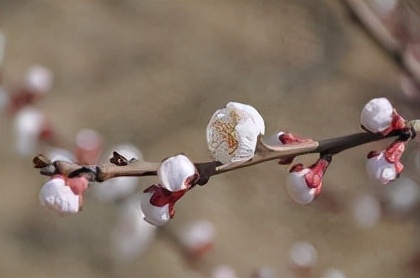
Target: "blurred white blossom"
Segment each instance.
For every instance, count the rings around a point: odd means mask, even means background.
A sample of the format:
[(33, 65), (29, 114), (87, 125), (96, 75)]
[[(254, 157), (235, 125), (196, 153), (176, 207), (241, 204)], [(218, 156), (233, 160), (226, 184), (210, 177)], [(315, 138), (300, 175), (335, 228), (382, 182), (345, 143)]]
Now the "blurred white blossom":
[(119, 210), (115, 226), (111, 233), (111, 243), (113, 255), (115, 260), (123, 262), (124, 261), (128, 261), (144, 253), (153, 241), (155, 239), (156, 227), (146, 222), (139, 202), (139, 194), (135, 194), (123, 202), (119, 208)]

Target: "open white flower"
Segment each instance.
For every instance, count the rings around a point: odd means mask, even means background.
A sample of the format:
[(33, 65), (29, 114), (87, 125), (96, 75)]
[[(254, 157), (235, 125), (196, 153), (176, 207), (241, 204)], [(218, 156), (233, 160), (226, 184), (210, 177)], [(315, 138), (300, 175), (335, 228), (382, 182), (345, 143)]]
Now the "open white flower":
[(286, 184), (286, 188), (287, 192), (292, 199), (297, 203), (303, 205), (308, 205), (314, 200), (317, 195), (319, 191), (317, 188), (310, 188), (307, 184), (305, 179), (305, 175), (311, 171), (309, 168), (305, 168), (300, 171), (293, 172), (289, 173)]
[(361, 118), (360, 118), (362, 126), (368, 130), (374, 133), (382, 132), (391, 126), (393, 117), (393, 113), (394, 109), (388, 99), (384, 98), (376, 98), (369, 101), (363, 108), (361, 114)]
[(209, 149), (214, 158), (224, 164), (227, 164), (246, 161), (252, 158), (255, 152), (258, 136), (265, 133), (265, 127), (263, 119), (256, 109), (248, 105), (235, 102), (229, 102), (225, 108), (216, 111), (211, 118), (207, 126), (207, 141)]
[(79, 212), (80, 206), (80, 196), (74, 194), (70, 187), (66, 185), (64, 179), (58, 177), (50, 180), (45, 183), (41, 189), (39, 195), (39, 200), (41, 205), (47, 208), (55, 211), (61, 214), (74, 214)]
[(172, 192), (187, 189), (191, 186), (191, 182), (193, 178), (196, 173), (196, 169), (193, 163), (184, 155), (180, 154), (169, 158), (163, 161), (160, 166), (158, 170), (159, 183), (168, 190)]
[(397, 175), (397, 171), (394, 163), (390, 163), (386, 160), (385, 153), (382, 151), (377, 155), (369, 158), (366, 164), (366, 170), (369, 177), (374, 180), (381, 182), (382, 184), (386, 184), (396, 179)]

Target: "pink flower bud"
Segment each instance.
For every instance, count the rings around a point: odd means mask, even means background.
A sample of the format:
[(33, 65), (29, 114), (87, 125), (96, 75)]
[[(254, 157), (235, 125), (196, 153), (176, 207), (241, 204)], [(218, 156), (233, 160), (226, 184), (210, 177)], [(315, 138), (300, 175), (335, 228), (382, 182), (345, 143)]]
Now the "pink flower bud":
[(214, 158), (224, 164), (243, 162), (251, 159), (254, 155), (257, 143), (258, 136), (265, 133), (265, 127), (263, 119), (256, 109), (251, 106), (234, 102), (229, 102), (225, 108), (216, 111), (211, 118), (206, 129), (207, 133), (207, 140), (209, 149)]
[(196, 169), (193, 163), (185, 156), (180, 154), (166, 159), (162, 162), (158, 170), (159, 183), (168, 190), (172, 192), (188, 189), (192, 186), (192, 183), (197, 179), (197, 175)]
[(310, 139), (302, 138), (292, 133), (280, 131), (264, 140), (267, 144), (274, 146), (278, 146), (290, 144), (300, 143), (308, 141), (313, 141)]
[(25, 83), (25, 85), (26, 89), (34, 93), (40, 94), (44, 94), (48, 92), (51, 88), (53, 76), (52, 72), (47, 68), (42, 66), (36, 65), (28, 69), (26, 76)]
[(402, 155), (405, 149), (405, 142), (400, 141), (396, 141), (390, 145), (387, 149), (379, 153), (373, 152), (368, 153), (368, 160), (366, 166), (366, 170), (368, 175), (371, 179), (376, 180), (382, 183), (382, 184), (386, 184), (396, 179), (403, 169), (403, 165), (400, 161)]
[(182, 190), (174, 192), (168, 190), (160, 185), (152, 185), (143, 191), (140, 197), (140, 202), (141, 208), (144, 214), (144, 219), (151, 224), (158, 226), (161, 226), (167, 223), (175, 214), (175, 210), (174, 206), (177, 201), (186, 193), (186, 190)]
[(314, 164), (308, 168), (304, 168), (302, 164), (298, 164), (293, 166), (290, 171), (286, 184), (286, 189), (289, 195), (293, 200), (299, 204), (304, 205), (310, 204), (320, 193), (322, 188), (322, 179), (329, 165), (330, 161), (326, 159), (321, 158)]
[(391, 104), (388, 99), (384, 98), (376, 98), (371, 100), (363, 107), (361, 115), (361, 123), (363, 127), (370, 131), (374, 133), (382, 132), (391, 126), (392, 121), (393, 117), (393, 108)]
[(81, 196), (76, 195), (69, 186), (66, 185), (64, 180), (62, 176), (56, 176), (48, 181), (44, 184), (40, 191), (39, 198), (40, 204), (45, 207), (49, 209), (53, 210), (61, 214), (74, 214), (80, 211), (81, 203)]
[(103, 140), (101, 135), (95, 131), (91, 129), (82, 129), (76, 134), (75, 143), (76, 147), (75, 152), (77, 159), (78, 163), (83, 164), (94, 164), (98, 162), (100, 158), (102, 152), (103, 144)]

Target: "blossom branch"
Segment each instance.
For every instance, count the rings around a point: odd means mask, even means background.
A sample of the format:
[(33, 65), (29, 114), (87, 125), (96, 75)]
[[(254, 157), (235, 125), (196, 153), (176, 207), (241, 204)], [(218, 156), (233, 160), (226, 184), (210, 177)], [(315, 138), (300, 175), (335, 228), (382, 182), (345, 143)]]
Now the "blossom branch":
[[(334, 155), (351, 148), (365, 144), (386, 139), (391, 137), (406, 138), (412, 137), (413, 130), (397, 130), (386, 135), (362, 132), (344, 136), (326, 139), (318, 141), (308, 140), (306, 142), (281, 146), (275, 146), (269, 145), (262, 140), (259, 140), (256, 155), (248, 161), (241, 163), (223, 165), (218, 161), (200, 162), (195, 164), (201, 177), (207, 182), (211, 176), (258, 164), (269, 161), (291, 158), (311, 153), (328, 154)], [(112, 178), (124, 176), (156, 176), (160, 163), (154, 162), (139, 161), (131, 162), (125, 165), (119, 165), (109, 162), (97, 165), (81, 165), (65, 161), (61, 161), (51, 162), (45, 155), (40, 154), (33, 159), (35, 167), (40, 169), (41, 175), (51, 176), (61, 174), (71, 178), (78, 176), (85, 176), (90, 182), (102, 182)], [(114, 156), (109, 159), (113, 160), (118, 153), (114, 152)], [(200, 184), (205, 182), (202, 180)]]

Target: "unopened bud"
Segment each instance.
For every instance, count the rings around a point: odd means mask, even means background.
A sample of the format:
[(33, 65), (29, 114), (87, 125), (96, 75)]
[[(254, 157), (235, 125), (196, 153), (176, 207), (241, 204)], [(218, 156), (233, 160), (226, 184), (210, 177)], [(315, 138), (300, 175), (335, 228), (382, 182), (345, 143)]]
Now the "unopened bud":
[(158, 170), (158, 175), (160, 184), (167, 189), (172, 192), (182, 190), (189, 189), (196, 178), (196, 169), (193, 163), (185, 156), (180, 154), (166, 159), (162, 162)]
[(370, 131), (374, 133), (378, 133), (383, 131), (390, 127), (393, 119), (393, 108), (391, 104), (388, 99), (384, 98), (376, 98), (371, 100), (363, 107), (360, 120), (363, 127)]
[(34, 93), (45, 94), (51, 89), (53, 76), (52, 72), (47, 68), (42, 66), (36, 65), (28, 69), (26, 76), (25, 83), (26, 88), (32, 92)]
[(74, 214), (79, 212), (81, 204), (80, 200), (80, 196), (76, 195), (69, 186), (66, 185), (64, 179), (61, 177), (55, 177), (48, 181), (44, 184), (40, 191), (39, 198), (40, 204), (45, 207), (49, 209), (53, 210), (61, 214)]

